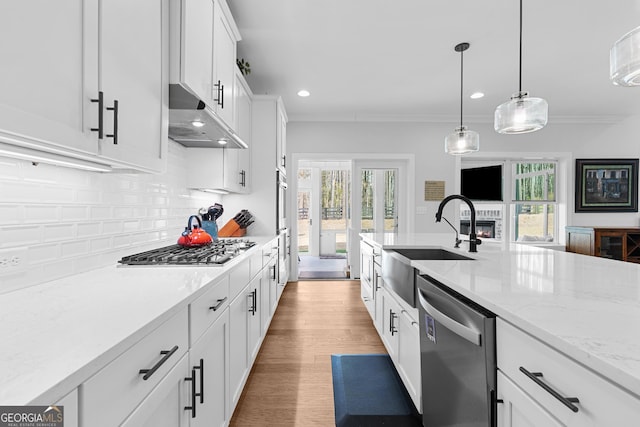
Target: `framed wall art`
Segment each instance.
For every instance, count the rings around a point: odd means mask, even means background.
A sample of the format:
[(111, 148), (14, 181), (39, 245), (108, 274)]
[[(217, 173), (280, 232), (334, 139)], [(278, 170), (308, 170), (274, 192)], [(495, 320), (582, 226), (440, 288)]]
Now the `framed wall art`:
[(576, 173), (575, 190), (576, 194), (575, 207), (575, 212), (638, 212), (638, 159), (576, 159)]

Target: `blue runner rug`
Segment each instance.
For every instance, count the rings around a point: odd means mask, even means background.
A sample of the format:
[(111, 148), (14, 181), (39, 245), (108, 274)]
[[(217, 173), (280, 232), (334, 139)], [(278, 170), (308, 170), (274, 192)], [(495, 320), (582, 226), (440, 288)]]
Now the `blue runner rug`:
[(421, 417), (417, 411), (396, 370), (390, 357), (385, 354), (356, 354), (352, 355), (331, 355), (334, 397), (336, 427), (371, 427), (376, 426), (415, 427), (422, 426)]

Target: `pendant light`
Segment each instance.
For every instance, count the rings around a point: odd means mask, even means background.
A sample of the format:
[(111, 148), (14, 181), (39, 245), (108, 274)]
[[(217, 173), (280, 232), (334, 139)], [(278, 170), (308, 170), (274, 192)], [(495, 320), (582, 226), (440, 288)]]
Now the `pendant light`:
[(616, 85), (630, 87), (640, 85), (640, 27), (637, 27), (616, 41), (610, 52), (610, 80)]
[(479, 150), (479, 135), (477, 132), (468, 130), (463, 124), (463, 52), (469, 48), (470, 44), (465, 42), (456, 45), (454, 49), (456, 52), (460, 52), (461, 62), (461, 76), (460, 80), (461, 84), (460, 101), (460, 126), (445, 138), (445, 152), (454, 155), (461, 155), (471, 153)]
[(543, 98), (533, 98), (529, 97), (527, 92), (522, 92), (522, 0), (520, 0), (520, 24), (519, 69), (519, 91), (512, 95), (511, 99), (497, 107), (495, 113), (494, 127), (497, 132), (503, 134), (515, 134), (526, 133), (536, 131), (542, 128), (547, 124), (548, 112), (548, 104)]

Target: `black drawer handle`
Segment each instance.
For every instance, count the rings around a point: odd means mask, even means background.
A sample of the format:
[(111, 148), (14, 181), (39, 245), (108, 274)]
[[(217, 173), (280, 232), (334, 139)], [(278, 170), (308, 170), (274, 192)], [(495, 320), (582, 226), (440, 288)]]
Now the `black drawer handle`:
[(572, 403), (579, 403), (579, 399), (575, 397), (565, 397), (552, 388), (541, 380), (540, 379), (544, 375), (540, 372), (531, 372), (524, 368), (523, 366), (518, 369), (538, 385), (558, 400), (564, 405), (576, 413), (579, 411), (579, 408)]
[(215, 306), (213, 306), (209, 307), (210, 310), (217, 311), (224, 303), (227, 299), (227, 297), (222, 298), (224, 299), (217, 299), (217, 302)]
[(143, 380), (148, 380), (178, 349), (177, 345), (168, 351), (161, 351), (160, 354), (163, 355), (162, 359), (155, 365), (150, 369), (143, 369), (139, 370), (139, 374), (144, 374)]

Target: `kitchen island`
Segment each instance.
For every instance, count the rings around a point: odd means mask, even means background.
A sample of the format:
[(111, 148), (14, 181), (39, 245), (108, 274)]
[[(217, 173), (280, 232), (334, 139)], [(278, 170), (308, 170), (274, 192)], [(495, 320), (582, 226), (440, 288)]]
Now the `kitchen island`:
[[(449, 234), (422, 234), (402, 235), (386, 234), (360, 234), (363, 241), (382, 249), (405, 248), (441, 248), (451, 251), (458, 251), (474, 260), (444, 260), (410, 261), (414, 268), (492, 311), (507, 327), (512, 326), (561, 354), (602, 379), (618, 387), (632, 397), (632, 402), (640, 397), (640, 331), (637, 327), (640, 323), (640, 266), (633, 264), (519, 244), (503, 244), (484, 241), (476, 253), (467, 253), (467, 244), (463, 243), (460, 249), (453, 249), (453, 236)], [(498, 363), (500, 367), (501, 344), (498, 340)], [(636, 413), (640, 413), (640, 400), (637, 401)], [(498, 327), (498, 339), (502, 332)]]

